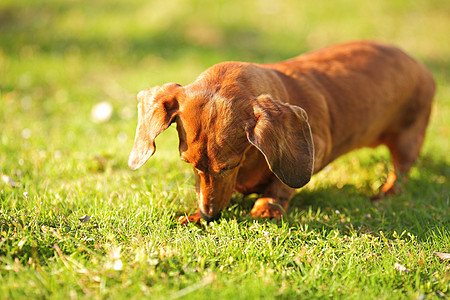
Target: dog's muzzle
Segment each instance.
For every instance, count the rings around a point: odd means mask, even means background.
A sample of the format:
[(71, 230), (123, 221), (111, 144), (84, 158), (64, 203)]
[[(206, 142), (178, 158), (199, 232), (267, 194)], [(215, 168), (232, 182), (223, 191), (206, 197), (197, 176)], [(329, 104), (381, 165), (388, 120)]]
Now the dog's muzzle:
[(221, 211), (218, 212), (213, 215), (205, 214), (200, 208), (199, 213), (200, 217), (209, 223), (210, 222), (216, 221), (216, 220), (220, 219), (221, 215)]

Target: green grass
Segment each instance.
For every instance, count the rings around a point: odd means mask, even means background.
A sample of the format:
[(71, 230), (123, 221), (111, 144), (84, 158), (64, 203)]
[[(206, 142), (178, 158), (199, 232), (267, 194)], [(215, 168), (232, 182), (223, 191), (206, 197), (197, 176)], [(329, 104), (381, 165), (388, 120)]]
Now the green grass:
[[(5, 0), (0, 3), (0, 174), (15, 180), (17, 187), (0, 181), (0, 299), (43, 298), (143, 298), (162, 299), (349, 298), (360, 299), (429, 298), (448, 299), (450, 295), (450, 265), (439, 260), (432, 252), (450, 252), (450, 143), (450, 38), (449, 2), (444, 0), (322, 1), (259, 1), (133, 0), (61, 1)], [(422, 156), (411, 172), (411, 180), (403, 193), (374, 204), (367, 200), (382, 184), (390, 165), (387, 149), (363, 150), (342, 157), (313, 178), (312, 182), (297, 193), (285, 219), (279, 223), (251, 219), (248, 215), (256, 196), (235, 195), (220, 221), (200, 227), (179, 225), (175, 217), (196, 209), (192, 170), (178, 158), (176, 129), (172, 127), (157, 139), (157, 154), (139, 171), (129, 171), (126, 162), (132, 144), (137, 120), (135, 95), (139, 90), (167, 82), (190, 83), (203, 70), (215, 63), (227, 60), (271, 62), (289, 58), (302, 52), (342, 41), (355, 39), (375, 39), (398, 45), (428, 66), (436, 77), (438, 88), (432, 118)], [(104, 123), (93, 123), (90, 116), (93, 106), (100, 101), (109, 101), (115, 109), (111, 119)], [(395, 262), (405, 266), (409, 273), (394, 269)], [(85, 224), (78, 219), (85, 214), (92, 218)]]

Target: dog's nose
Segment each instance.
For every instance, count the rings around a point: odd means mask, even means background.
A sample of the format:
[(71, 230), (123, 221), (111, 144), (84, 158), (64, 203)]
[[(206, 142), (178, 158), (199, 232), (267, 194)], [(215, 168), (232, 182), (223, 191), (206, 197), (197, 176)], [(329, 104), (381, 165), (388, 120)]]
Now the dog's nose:
[(211, 214), (206, 214), (200, 209), (199, 213), (200, 217), (209, 223), (217, 220), (221, 217), (221, 211), (218, 212), (210, 215)]

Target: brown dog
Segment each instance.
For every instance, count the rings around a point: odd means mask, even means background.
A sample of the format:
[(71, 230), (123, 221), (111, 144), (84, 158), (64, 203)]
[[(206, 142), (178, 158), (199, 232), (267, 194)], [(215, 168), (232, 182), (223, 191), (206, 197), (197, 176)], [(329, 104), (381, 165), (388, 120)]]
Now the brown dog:
[[(185, 221), (197, 221), (200, 217), (208, 221), (219, 219), (221, 210), (226, 207), (234, 190), (244, 194), (261, 193), (251, 212), (254, 217), (280, 219), (296, 189), (305, 185), (313, 174), (318, 172), (336, 158), (354, 149), (367, 146), (372, 147), (384, 144), (389, 148), (397, 175), (405, 176), (418, 157), (428, 123), (435, 86), (434, 78), (425, 67), (395, 47), (372, 42), (354, 42), (329, 47), (274, 64), (256, 64), (240, 62), (225, 62), (213, 66), (201, 74), (195, 82), (184, 87), (174, 83), (170, 83), (142, 91), (138, 94), (139, 104), (139, 118), (134, 146), (129, 158), (130, 169), (138, 169), (155, 151), (154, 139), (172, 123), (176, 121), (179, 138), (179, 149), (182, 160), (190, 163), (194, 168), (199, 210)], [(396, 178), (391, 176), (382, 191), (389, 192)]]

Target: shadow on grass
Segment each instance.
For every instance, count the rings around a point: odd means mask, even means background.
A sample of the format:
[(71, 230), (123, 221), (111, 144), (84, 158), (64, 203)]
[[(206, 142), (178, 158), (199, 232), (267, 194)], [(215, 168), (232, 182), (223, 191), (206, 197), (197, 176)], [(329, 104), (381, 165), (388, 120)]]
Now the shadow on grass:
[[(391, 233), (395, 231), (399, 233), (406, 231), (416, 236), (420, 240), (425, 240), (432, 237), (435, 233), (450, 227), (450, 186), (448, 180), (450, 176), (450, 165), (444, 160), (437, 160), (425, 155), (417, 165), (418, 172), (414, 172), (403, 192), (397, 195), (385, 197), (375, 202), (370, 202), (370, 196), (374, 191), (359, 188), (351, 184), (341, 187), (331, 186), (309, 190), (300, 190), (291, 201), (285, 222), (292, 227), (298, 227), (307, 224), (308, 228), (328, 232), (332, 230), (337, 230), (343, 234), (351, 234), (352, 232), (371, 233), (377, 234), (381, 231)], [(248, 216), (238, 211), (242, 210), (248, 213), (257, 197), (253, 195), (249, 197), (238, 196), (232, 199), (231, 208), (240, 216), (235, 218), (240, 221), (248, 220)]]

